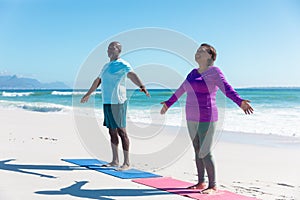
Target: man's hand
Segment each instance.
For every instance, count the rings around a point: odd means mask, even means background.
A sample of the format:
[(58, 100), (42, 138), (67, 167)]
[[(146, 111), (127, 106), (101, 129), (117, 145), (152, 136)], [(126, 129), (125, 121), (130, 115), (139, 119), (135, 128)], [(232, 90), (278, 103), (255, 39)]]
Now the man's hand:
[(94, 81), (88, 92), (83, 96), (80, 102), (82, 103), (86, 103), (89, 99), (90, 95), (98, 88), (101, 83), (101, 80), (98, 76)]
[(146, 86), (140, 86), (140, 91), (145, 93), (146, 95), (146, 96), (150, 97), (150, 95), (146, 88), (144, 87)]
[(90, 96), (88, 95), (84, 95), (81, 100), (80, 102), (82, 103), (86, 103), (89, 99)]

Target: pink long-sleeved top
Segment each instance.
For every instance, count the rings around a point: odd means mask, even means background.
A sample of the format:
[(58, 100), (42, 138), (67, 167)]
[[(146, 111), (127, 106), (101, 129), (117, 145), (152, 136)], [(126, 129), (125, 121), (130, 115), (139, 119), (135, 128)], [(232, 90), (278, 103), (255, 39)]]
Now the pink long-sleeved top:
[(187, 95), (185, 110), (186, 108), (186, 121), (207, 122), (214, 122), (218, 120), (218, 110), (216, 104), (216, 95), (218, 88), (229, 98), (239, 106), (240, 106), (243, 100), (233, 88), (226, 80), (223, 74), (219, 68), (215, 66), (211, 66), (209, 69), (202, 73), (198, 73), (198, 69), (194, 69), (190, 72), (185, 80), (181, 85), (170, 98), (170, 99), (164, 102), (169, 107), (171, 107), (186, 91)]

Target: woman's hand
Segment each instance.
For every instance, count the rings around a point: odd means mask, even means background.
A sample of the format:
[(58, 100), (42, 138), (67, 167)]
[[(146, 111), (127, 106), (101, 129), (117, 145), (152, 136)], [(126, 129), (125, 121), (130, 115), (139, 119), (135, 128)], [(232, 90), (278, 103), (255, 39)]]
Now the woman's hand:
[(80, 102), (83, 103), (87, 102), (89, 99), (90, 95), (84, 95), (81, 100)]
[(162, 105), (163, 103), (163, 106), (160, 112), (161, 115), (162, 113), (162, 115), (166, 113), (168, 109), (167, 104), (166, 106), (165, 102), (161, 102)]
[(241, 108), (245, 113), (246, 114), (252, 114), (254, 110), (251, 106), (250, 103), (250, 101), (248, 100), (243, 100), (240, 106)]

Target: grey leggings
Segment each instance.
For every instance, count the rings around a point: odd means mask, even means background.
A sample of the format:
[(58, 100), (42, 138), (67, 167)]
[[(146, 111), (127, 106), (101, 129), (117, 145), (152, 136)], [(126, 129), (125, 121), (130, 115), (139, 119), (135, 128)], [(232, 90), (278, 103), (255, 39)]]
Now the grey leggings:
[(198, 183), (203, 183), (205, 180), (204, 176), (205, 174), (205, 168), (207, 173), (207, 174), (209, 181), (209, 188), (216, 186), (215, 163), (214, 165), (213, 157), (211, 151), (212, 146), (213, 142), (214, 133), (215, 133), (216, 122), (199, 122), (187, 121), (188, 130), (193, 143), (194, 150), (195, 152), (195, 158), (198, 175)]

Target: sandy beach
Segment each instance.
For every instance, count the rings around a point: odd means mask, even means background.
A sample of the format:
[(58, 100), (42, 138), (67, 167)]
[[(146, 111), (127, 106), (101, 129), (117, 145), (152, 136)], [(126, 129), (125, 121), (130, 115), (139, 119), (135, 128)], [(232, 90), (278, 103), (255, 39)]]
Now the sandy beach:
[[(6, 200), (61, 199), (172, 199), (189, 199), (179, 196), (134, 183), (130, 181), (109, 176), (93, 170), (88, 170), (60, 160), (64, 158), (93, 158), (87, 148), (82, 145), (82, 139), (78, 134), (72, 112), (64, 113), (45, 113), (33, 112), (15, 109), (0, 109), (1, 128), (0, 139), (0, 175), (2, 180), (0, 184), (0, 199)], [(214, 152), (217, 168), (217, 179), (219, 188), (260, 199), (271, 199), (275, 200), (284, 199), (300, 199), (300, 161), (299, 157), (300, 149), (300, 138), (268, 135), (233, 133), (223, 132), (215, 148)], [(148, 163), (137, 156), (132, 158), (132, 166), (144, 170), (161, 175), (195, 183), (197, 179), (193, 151), (190, 145), (185, 151), (163, 167), (159, 167), (160, 163)], [(150, 152), (164, 143), (172, 133), (167, 133), (164, 140), (151, 146), (139, 144), (140, 140), (132, 139), (132, 151)], [(133, 133), (136, 129), (136, 124), (128, 123), (128, 131)], [(151, 134), (151, 128), (144, 129), (143, 134)], [(107, 154), (106, 160), (110, 155), (110, 149), (107, 149)], [(164, 131), (170, 131), (173, 127), (169, 127)], [(185, 134), (183, 127), (180, 131)], [(100, 124), (102, 119), (98, 119)]]

